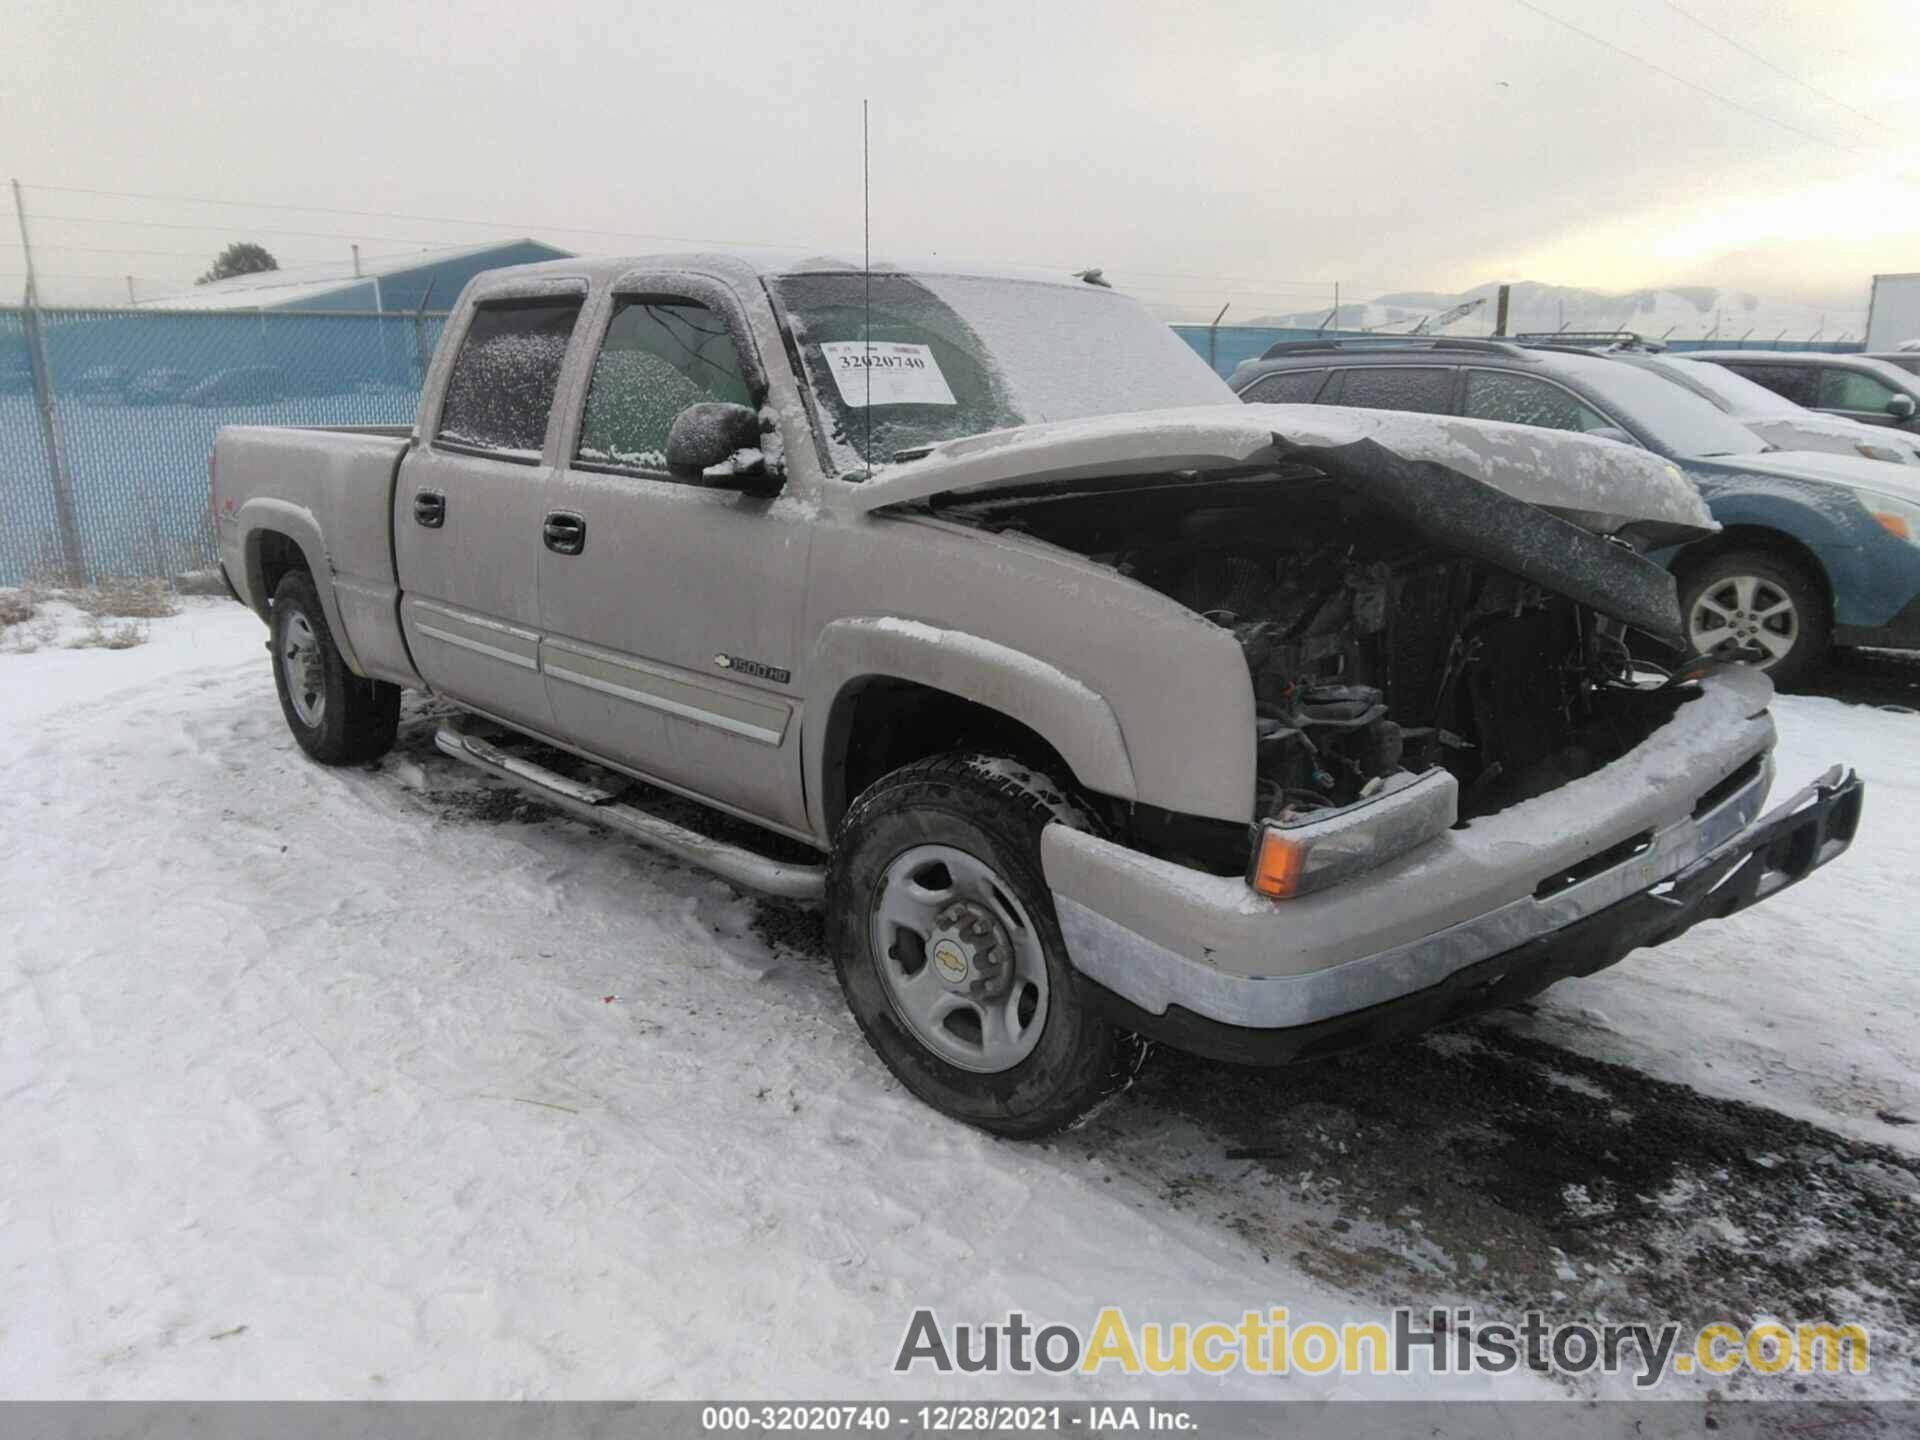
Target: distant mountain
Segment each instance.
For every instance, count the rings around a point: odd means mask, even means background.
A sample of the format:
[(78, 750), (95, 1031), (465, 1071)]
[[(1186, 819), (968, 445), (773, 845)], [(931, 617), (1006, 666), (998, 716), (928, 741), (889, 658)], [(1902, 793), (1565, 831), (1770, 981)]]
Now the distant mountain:
[[(1807, 339), (1824, 327), (1824, 339), (1837, 339), (1849, 329), (1857, 339), (1864, 331), (1865, 309), (1828, 309), (1765, 299), (1743, 291), (1694, 286), (1636, 290), (1617, 294), (1529, 282), (1512, 284), (1508, 332), (1570, 330), (1632, 330), (1648, 337), (1740, 339)], [(1496, 281), (1460, 293), (1406, 292), (1382, 295), (1367, 303), (1343, 304), (1329, 329), (1380, 329), (1403, 333), (1420, 319), (1474, 298), (1485, 303), (1441, 332), (1469, 336), (1491, 333), (1499, 285)], [(1247, 325), (1315, 329), (1327, 322), (1326, 308), (1283, 315), (1266, 315), (1240, 323)]]

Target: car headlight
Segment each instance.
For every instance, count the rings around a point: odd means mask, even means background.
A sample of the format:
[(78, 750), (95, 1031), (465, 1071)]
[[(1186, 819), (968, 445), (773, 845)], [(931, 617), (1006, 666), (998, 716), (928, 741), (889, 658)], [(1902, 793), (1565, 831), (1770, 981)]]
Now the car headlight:
[(1262, 828), (1247, 881), (1254, 890), (1269, 898), (1286, 899), (1328, 887), (1390, 861), (1448, 830), (1458, 817), (1458, 783), (1450, 772), (1437, 768), (1416, 776), (1405, 772), (1388, 778), (1376, 793), (1339, 809), (1315, 812), (1295, 823), (1269, 819)]
[(1896, 537), (1920, 545), (1920, 507), (1910, 502), (1871, 492), (1862, 492), (1860, 498), (1875, 521)]

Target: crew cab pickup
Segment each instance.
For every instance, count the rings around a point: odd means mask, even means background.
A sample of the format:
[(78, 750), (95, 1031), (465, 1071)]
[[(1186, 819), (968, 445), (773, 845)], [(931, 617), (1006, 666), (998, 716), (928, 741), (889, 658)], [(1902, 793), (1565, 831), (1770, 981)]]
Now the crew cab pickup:
[(817, 261), (778, 266), (699, 255), (551, 263), (492, 272), (471, 281), (444, 331), (411, 430), (224, 428), (211, 463), (222, 562), (239, 597), (268, 623), (274, 679), (292, 735), (316, 761), (364, 765), (394, 743), (401, 689), (428, 689), (456, 714), (434, 737), (448, 755), (752, 889), (824, 905), (840, 983), (870, 1043), (907, 1088), (948, 1114), (1006, 1135), (1036, 1135), (1070, 1122), (1128, 1081), (1151, 1038), (1237, 1061), (1301, 1060), (1506, 1003), (1769, 897), (1841, 854), (1856, 831), (1863, 791), (1838, 765), (1763, 817), (1774, 740), (1768, 679), (1737, 662), (1653, 675), (1629, 657), (1628, 630), (1681, 636), (1672, 578), (1643, 554), (1713, 530), (1694, 488), (1667, 461), (1608, 440), (1446, 417), (1240, 402), (1189, 349), (1134, 301), (1101, 286)]

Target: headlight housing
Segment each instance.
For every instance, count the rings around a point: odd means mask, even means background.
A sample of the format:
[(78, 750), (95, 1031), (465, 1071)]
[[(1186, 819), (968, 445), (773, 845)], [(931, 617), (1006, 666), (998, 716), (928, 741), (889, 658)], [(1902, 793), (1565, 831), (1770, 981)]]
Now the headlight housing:
[(1920, 545), (1920, 504), (1874, 492), (1861, 491), (1859, 498), (1874, 520), (1896, 537)]
[(1417, 776), (1405, 772), (1386, 778), (1375, 793), (1341, 808), (1317, 811), (1297, 821), (1269, 820), (1261, 826), (1247, 882), (1257, 893), (1272, 899), (1286, 899), (1326, 888), (1385, 863), (1442, 834), (1457, 821), (1459, 784), (1447, 770), (1436, 768)]

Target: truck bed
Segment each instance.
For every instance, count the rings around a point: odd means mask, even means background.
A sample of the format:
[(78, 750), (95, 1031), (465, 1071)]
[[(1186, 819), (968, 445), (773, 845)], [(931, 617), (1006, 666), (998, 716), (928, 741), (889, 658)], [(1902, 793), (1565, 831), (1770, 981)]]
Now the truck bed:
[(247, 533), (266, 530), (290, 537), (317, 578), (331, 578), (320, 586), (327, 620), (350, 663), (366, 675), (419, 685), (401, 638), (391, 529), (396, 476), (412, 439), (410, 426), (279, 427), (231, 426), (222, 428), (215, 443), (211, 488), (223, 564), (241, 600), (265, 618), (275, 575), (272, 557), (244, 540)]

